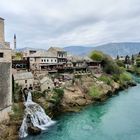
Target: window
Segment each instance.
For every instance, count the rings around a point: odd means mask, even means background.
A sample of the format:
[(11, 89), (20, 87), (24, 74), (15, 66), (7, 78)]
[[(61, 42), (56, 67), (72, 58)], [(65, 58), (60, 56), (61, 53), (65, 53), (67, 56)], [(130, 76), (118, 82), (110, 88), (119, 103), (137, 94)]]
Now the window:
[(27, 83), (27, 80), (25, 80), (25, 83)]
[(51, 61), (52, 62), (53, 62), (52, 58)]
[(56, 63), (56, 58), (55, 61)]
[(44, 62), (46, 62), (46, 59), (44, 59)]
[(49, 62), (48, 58), (47, 61), (48, 62)]
[(41, 61), (43, 62), (43, 58)]
[(0, 53), (0, 58), (3, 58), (4, 56), (4, 54), (2, 53)]

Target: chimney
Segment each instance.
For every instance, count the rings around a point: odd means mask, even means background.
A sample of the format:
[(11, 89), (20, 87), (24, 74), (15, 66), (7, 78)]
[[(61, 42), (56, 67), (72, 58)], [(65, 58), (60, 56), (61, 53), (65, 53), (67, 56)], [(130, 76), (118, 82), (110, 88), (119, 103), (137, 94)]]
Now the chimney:
[(0, 43), (3, 44), (4, 44), (5, 40), (4, 33), (4, 19), (0, 17)]

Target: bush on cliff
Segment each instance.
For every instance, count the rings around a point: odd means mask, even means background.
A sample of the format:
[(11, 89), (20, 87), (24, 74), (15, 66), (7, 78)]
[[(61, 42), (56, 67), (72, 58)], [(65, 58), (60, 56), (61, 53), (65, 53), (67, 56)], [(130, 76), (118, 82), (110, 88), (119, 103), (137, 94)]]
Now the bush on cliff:
[(109, 56), (104, 54), (104, 58), (102, 62), (103, 70), (105, 73), (110, 74), (120, 74), (122, 72), (120, 68), (113, 59)]
[(61, 99), (62, 99), (64, 94), (64, 90), (61, 88), (57, 88), (53, 89), (53, 95), (51, 99), (49, 100), (56, 105), (60, 103)]
[(103, 74), (100, 78), (99, 76), (99, 80), (100, 80), (109, 85), (112, 85), (113, 80), (108, 76), (104, 75)]
[(116, 60), (117, 65), (120, 67), (125, 67), (125, 64), (120, 60)]
[(89, 95), (93, 97), (93, 98), (97, 98), (100, 97), (101, 93), (102, 94), (101, 88), (95, 85), (93, 85), (89, 90)]
[(125, 72), (124, 72), (119, 75), (114, 75), (112, 76), (113, 80), (121, 85), (121, 86), (125, 85), (131, 81), (132, 81), (132, 77), (129, 73)]
[(33, 100), (35, 101), (40, 98), (43, 97), (47, 96), (46, 95), (44, 90), (44, 92), (38, 91), (33, 91), (32, 94)]
[(101, 61), (101, 64), (103, 68), (103, 71), (108, 74), (120, 74), (121, 73), (121, 69), (120, 68), (117, 64), (110, 56), (103, 53), (99, 51), (93, 51), (90, 56), (91, 59), (97, 61)]
[(13, 92), (13, 96), (11, 97), (13, 97), (13, 101), (14, 103), (18, 103), (18, 102), (22, 101), (22, 93), (21, 89), (22, 91), (22, 86), (21, 86), (14, 82), (13, 84), (14, 84)]
[(125, 72), (121, 74), (120, 75), (120, 79), (121, 81), (125, 81), (128, 82), (132, 80), (132, 77), (129, 73)]

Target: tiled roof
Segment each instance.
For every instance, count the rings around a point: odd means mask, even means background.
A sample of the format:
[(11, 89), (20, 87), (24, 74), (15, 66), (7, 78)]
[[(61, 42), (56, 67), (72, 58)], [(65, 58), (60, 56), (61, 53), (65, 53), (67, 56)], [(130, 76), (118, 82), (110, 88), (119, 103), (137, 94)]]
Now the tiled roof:
[(68, 57), (68, 61), (69, 60), (73, 62), (79, 61), (83, 61), (83, 58), (79, 56), (77, 56), (69, 55)]
[(44, 82), (52, 83), (52, 80), (51, 79), (47, 77), (43, 77), (40, 81), (41, 84), (46, 83)]
[(63, 48), (57, 47), (50, 47), (48, 50), (52, 49), (58, 51), (64, 51)]
[(51, 47), (48, 49), (48, 53), (49, 52), (56, 54), (58, 53), (56, 52), (66, 52), (63, 48), (55, 47)]
[(17, 73), (12, 76), (14, 76), (14, 80), (20, 80), (33, 79), (33, 74), (30, 72), (24, 72), (22, 73)]
[(56, 55), (50, 52), (41, 50), (42, 51), (38, 51), (35, 53), (30, 55), (30, 57), (56, 57)]
[(93, 61), (90, 57), (86, 56), (82, 58), (84, 59), (83, 60), (90, 62)]

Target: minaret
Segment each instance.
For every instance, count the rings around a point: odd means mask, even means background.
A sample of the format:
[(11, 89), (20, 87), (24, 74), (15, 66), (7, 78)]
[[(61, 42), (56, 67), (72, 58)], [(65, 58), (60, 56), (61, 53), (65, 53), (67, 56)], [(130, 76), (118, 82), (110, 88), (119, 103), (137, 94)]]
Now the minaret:
[(16, 52), (16, 35), (14, 33), (14, 49)]

